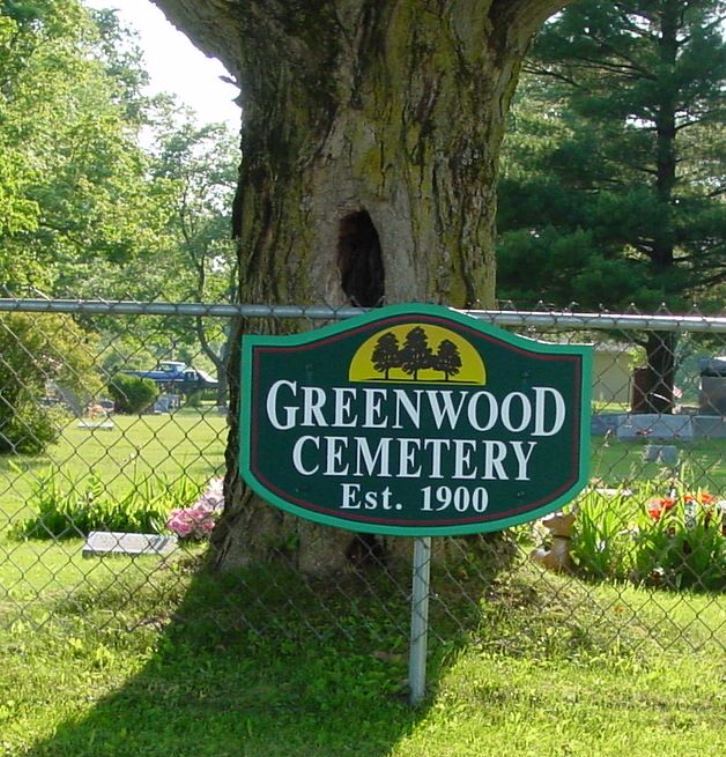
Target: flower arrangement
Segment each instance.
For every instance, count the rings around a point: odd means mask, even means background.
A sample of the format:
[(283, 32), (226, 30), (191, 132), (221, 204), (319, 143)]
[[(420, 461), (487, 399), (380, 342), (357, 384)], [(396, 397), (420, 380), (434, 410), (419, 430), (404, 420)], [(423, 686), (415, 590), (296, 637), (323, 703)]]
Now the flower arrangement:
[(218, 513), (224, 507), (223, 486), (223, 478), (215, 478), (210, 480), (205, 490), (196, 501), (189, 507), (172, 510), (166, 524), (167, 528), (177, 535), (181, 540), (199, 541), (208, 537), (214, 527)]

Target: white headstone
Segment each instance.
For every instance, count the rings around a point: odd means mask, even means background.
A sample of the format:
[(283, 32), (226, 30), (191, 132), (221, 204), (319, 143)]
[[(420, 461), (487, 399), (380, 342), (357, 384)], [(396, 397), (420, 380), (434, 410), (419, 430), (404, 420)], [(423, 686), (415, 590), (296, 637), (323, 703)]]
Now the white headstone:
[(113, 422), (107, 420), (105, 421), (87, 421), (83, 420), (78, 423), (78, 428), (82, 429), (91, 430), (111, 430), (115, 428)]
[(112, 554), (141, 555), (165, 555), (171, 552), (177, 545), (177, 536), (162, 536), (155, 534), (146, 534), (100, 531), (93, 531), (88, 534), (82, 553), (84, 557), (97, 555)]

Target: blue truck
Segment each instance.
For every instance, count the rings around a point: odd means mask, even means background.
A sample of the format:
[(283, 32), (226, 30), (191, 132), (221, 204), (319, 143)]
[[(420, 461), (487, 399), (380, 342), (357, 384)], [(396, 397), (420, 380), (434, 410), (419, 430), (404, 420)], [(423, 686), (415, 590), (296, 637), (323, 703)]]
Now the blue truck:
[(217, 388), (218, 382), (207, 373), (179, 361), (161, 361), (154, 370), (124, 370), (125, 374), (151, 379), (159, 385), (163, 393), (188, 395), (197, 391)]

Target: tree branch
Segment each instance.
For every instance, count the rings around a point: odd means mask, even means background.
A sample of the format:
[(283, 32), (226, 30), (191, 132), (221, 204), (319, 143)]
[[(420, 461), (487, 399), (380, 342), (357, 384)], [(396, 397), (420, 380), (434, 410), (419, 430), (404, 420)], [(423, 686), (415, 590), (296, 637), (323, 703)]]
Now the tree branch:
[[(239, 79), (240, 49), (242, 8), (240, 3), (233, 0), (207, 0), (203, 3), (196, 0), (151, 0), (165, 15), (169, 21), (193, 41), (193, 43), (208, 55), (218, 57), (232, 75)], [(245, 0), (244, 5), (249, 8), (259, 4), (253, 0)]]
[(492, 0), (489, 12), (495, 31), (495, 35), (504, 35), (523, 49), (527, 48), (533, 36), (550, 16), (575, 1), (573, 0)]

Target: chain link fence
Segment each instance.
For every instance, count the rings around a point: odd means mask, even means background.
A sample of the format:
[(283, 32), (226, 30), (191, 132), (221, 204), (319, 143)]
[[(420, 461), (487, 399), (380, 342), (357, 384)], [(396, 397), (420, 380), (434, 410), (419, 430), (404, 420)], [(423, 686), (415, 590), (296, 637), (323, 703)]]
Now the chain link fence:
[[(298, 547), (307, 523), (270, 511), (270, 517), (288, 518), (284, 541), (270, 545), (265, 562), (219, 566), (219, 557), (239, 519), (224, 517), (224, 497), (241, 491), (234, 475), (224, 475), (233, 464), (228, 383), (226, 372), (239, 333), (281, 333), (308, 329), (361, 312), (351, 308), (140, 303), (5, 298), (0, 301), (0, 627), (58, 628), (80, 622), (117, 628), (158, 627), (188, 619), (250, 634), (352, 635), (379, 622), (398, 630), (405, 646), (410, 616), (410, 539), (344, 534), (347, 566), (334, 574), (308, 570)], [(507, 309), (470, 314), (535, 340), (594, 345), (590, 486), (562, 514), (493, 535), (435, 539), (432, 561), (431, 634), (443, 646), (464, 634), (485, 646), (523, 653), (543, 645), (644, 644), (726, 647), (726, 317), (691, 314), (528, 312)], [(534, 617), (525, 636), (514, 617)]]

